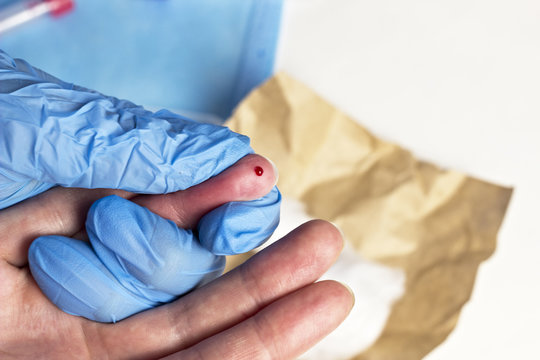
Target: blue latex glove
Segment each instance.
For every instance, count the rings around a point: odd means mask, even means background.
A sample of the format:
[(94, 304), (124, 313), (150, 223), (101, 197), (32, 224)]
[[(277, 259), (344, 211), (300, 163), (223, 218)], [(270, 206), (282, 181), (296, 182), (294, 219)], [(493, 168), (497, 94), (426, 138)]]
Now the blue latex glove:
[[(248, 139), (223, 127), (195, 122), (166, 111), (152, 113), (127, 101), (121, 100), (63, 82), (0, 51), (0, 208), (4, 208), (56, 186), (95, 188), (114, 188), (143, 193), (166, 193), (188, 188), (216, 175), (252, 151)], [(219, 275), (225, 265), (221, 255), (245, 252), (261, 244), (277, 226), (281, 196), (275, 187), (269, 194), (258, 200), (225, 204), (204, 216), (198, 225), (198, 240), (193, 234), (128, 201), (115, 197), (105, 198), (96, 203), (88, 215), (87, 226), (92, 246), (60, 237), (38, 238), (30, 247), (29, 264), (39, 286), (52, 301), (65, 311), (100, 321), (116, 321), (137, 312), (171, 300), (202, 282)], [(156, 231), (162, 232), (163, 241), (155, 242)]]

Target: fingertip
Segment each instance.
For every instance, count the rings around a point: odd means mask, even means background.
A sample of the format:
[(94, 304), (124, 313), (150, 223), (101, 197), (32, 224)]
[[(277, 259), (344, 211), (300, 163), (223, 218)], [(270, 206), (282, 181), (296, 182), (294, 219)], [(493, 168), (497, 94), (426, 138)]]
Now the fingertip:
[(216, 255), (233, 255), (247, 252), (260, 245), (269, 238), (278, 226), (280, 212), (281, 194), (275, 186), (267, 195), (256, 200), (241, 202), (229, 202), (215, 209), (204, 216), (198, 223), (199, 240), (203, 246)]
[(319, 323), (321, 332), (318, 336), (326, 336), (337, 328), (349, 315), (354, 305), (354, 294), (343, 284), (334, 280), (323, 280), (310, 285), (298, 291), (297, 294), (303, 294), (300, 296), (303, 309), (311, 309), (310, 312), (318, 314), (317, 319), (311, 319)]
[(314, 219), (303, 224), (297, 229), (294, 231), (305, 231), (308, 238), (316, 238), (319, 243), (320, 241), (320, 247), (325, 249), (325, 253), (330, 256), (330, 255), (334, 256), (335, 261), (343, 249), (344, 245), (344, 239), (342, 231), (335, 225), (327, 221), (319, 219)]
[(172, 220), (179, 226), (183, 228), (194, 228), (202, 217), (213, 210), (227, 203), (232, 202), (252, 201), (263, 197), (271, 192), (277, 181), (278, 174), (277, 169), (269, 159), (259, 155), (251, 154), (244, 157), (221, 173), (201, 183), (186, 190), (159, 196), (153, 195), (135, 197), (133, 201), (138, 204), (165, 218)]
[[(261, 157), (264, 161), (262, 161), (267, 169), (272, 171), (271, 172), (271, 178), (273, 178), (273, 186), (277, 185), (279, 178), (279, 171), (275, 163), (269, 158), (262, 155), (256, 154), (251, 155), (253, 156), (257, 156)], [(268, 164), (272, 167), (270, 168), (266, 167), (267, 163)]]
[(249, 192), (247, 195), (247, 200), (252, 200), (263, 196), (270, 192), (273, 187), (277, 184), (279, 177), (279, 173), (277, 167), (269, 158), (256, 154), (252, 154), (247, 156), (243, 159), (247, 164), (240, 163), (239, 166), (252, 167), (256, 177), (252, 179), (256, 184), (254, 193), (250, 194)]
[(331, 288), (330, 292), (334, 292), (336, 300), (342, 305), (343, 309), (348, 309), (347, 314), (351, 311), (354, 306), (355, 302), (355, 294), (350, 286), (342, 282), (334, 280), (324, 280), (323, 283)]
[(220, 194), (225, 197), (226, 202), (233, 201), (248, 201), (257, 199), (269, 193), (277, 182), (278, 176), (278, 171), (274, 164), (268, 159), (258, 154), (251, 154), (246, 156), (217, 176), (209, 180), (207, 184), (215, 188), (211, 190), (205, 187), (205, 191), (209, 190)]

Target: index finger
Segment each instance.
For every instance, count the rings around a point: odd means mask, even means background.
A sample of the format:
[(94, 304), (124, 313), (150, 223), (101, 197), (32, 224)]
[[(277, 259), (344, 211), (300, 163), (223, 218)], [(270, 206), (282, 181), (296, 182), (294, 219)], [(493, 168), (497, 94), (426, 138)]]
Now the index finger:
[(269, 193), (277, 181), (277, 170), (269, 160), (259, 155), (253, 154), (246, 156), (221, 173), (186, 191), (181, 191), (163, 195), (138, 195), (130, 200), (165, 218), (174, 221), (180, 228), (195, 228), (203, 215), (223, 204), (234, 201), (247, 201), (259, 198)]

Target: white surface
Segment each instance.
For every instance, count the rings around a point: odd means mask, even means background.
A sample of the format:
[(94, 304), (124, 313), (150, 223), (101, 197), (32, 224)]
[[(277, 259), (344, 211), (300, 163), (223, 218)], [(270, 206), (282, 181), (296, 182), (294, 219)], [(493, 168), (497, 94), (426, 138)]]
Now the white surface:
[[(330, 279), (339, 281), (348, 285), (355, 295), (355, 304), (348, 317), (337, 329), (307, 352), (299, 359), (310, 360), (346, 360), (366, 349), (379, 337), (385, 325), (394, 301), (402, 296), (404, 289), (405, 277), (403, 271), (399, 269), (395, 269), (361, 258), (353, 248), (346, 243), (345, 247), (337, 260), (321, 279)], [(313, 219), (306, 214), (303, 203), (293, 199), (283, 197), (281, 209), (281, 221), (273, 236), (259, 250), (278, 240), (303, 223)]]
[(498, 247), (494, 255), (481, 266), (471, 301), (465, 306), (456, 329), (427, 359), (540, 359), (538, 327), (540, 323), (540, 31), (540, 0), (445, 0), (378, 1), (356, 0), (285, 0), (284, 21), (277, 63), (277, 70), (284, 70), (307, 84), (380, 137), (403, 145), (420, 158), (494, 182), (515, 187), (510, 207), (499, 235)]

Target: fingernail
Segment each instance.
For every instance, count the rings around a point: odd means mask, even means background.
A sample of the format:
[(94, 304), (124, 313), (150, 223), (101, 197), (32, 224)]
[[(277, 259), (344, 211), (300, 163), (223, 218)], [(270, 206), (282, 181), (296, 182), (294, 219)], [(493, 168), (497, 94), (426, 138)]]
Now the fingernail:
[(343, 241), (342, 247), (342, 251), (344, 249), (346, 241), (346, 237), (344, 232), (343, 231), (340, 226), (339, 226), (334, 222), (330, 221), (330, 222), (339, 232)]
[(330, 222), (340, 233), (343, 239), (345, 240), (345, 235), (343, 231), (340, 226), (339, 226), (334, 222), (330, 221)]
[(265, 158), (272, 166), (274, 170), (275, 178), (274, 186), (277, 185), (279, 178), (279, 172), (277, 167), (273, 161), (267, 157), (263, 155), (259, 155)]
[(345, 283), (338, 281), (341, 285), (345, 287), (350, 293), (353, 301), (352, 300), (351, 310), (354, 306), (355, 302), (355, 295), (351, 287)]

